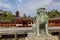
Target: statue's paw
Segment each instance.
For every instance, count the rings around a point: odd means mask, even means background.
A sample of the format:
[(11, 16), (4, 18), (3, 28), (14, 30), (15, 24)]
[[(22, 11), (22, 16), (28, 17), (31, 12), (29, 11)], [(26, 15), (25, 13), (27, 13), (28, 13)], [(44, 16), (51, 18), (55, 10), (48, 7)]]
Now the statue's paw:
[(48, 36), (53, 36), (50, 34), (45, 34)]
[(25, 40), (29, 40), (28, 36), (27, 38), (26, 36)]
[(37, 36), (43, 36), (41, 34), (37, 34)]
[(36, 33), (33, 34), (36, 35)]

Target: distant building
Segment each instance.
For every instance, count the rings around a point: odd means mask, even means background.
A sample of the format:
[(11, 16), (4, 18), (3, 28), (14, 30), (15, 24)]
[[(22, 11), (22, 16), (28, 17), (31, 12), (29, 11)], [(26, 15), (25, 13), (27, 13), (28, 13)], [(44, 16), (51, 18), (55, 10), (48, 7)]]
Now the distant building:
[(30, 26), (31, 28), (31, 26), (33, 22), (34, 21), (30, 18), (24, 16), (22, 17), (19, 16), (19, 11), (16, 11), (16, 14), (12, 20), (0, 20), (0, 27), (24, 27), (28, 26), (26, 27)]
[[(35, 19), (31, 17), (27, 17), (24, 13), (24, 16), (22, 17), (19, 16), (19, 11), (16, 11), (16, 14), (12, 20), (0, 20), (0, 26), (5, 27), (31, 27), (34, 22), (33, 22)], [(56, 26), (60, 26), (60, 16), (55, 16), (57, 17), (51, 18), (48, 20), (49, 22), (48, 26), (51, 27)], [(1, 15), (3, 11), (0, 11), (0, 13)], [(6, 12), (7, 12), (7, 11), (6, 10)]]
[(55, 26), (60, 26), (60, 16), (55, 16), (57, 17), (51, 18), (49, 20), (49, 26), (52, 26), (50, 27)]
[(16, 11), (16, 17), (19, 17), (19, 11)]

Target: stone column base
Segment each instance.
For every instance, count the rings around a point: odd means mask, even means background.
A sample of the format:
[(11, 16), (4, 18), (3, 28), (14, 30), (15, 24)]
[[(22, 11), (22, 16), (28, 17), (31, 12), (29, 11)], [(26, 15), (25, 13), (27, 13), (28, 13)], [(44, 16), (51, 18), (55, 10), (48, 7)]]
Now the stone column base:
[(59, 40), (58, 36), (44, 36), (46, 35), (42, 36), (36, 36), (32, 34), (34, 33), (28, 33), (28, 37), (24, 40)]

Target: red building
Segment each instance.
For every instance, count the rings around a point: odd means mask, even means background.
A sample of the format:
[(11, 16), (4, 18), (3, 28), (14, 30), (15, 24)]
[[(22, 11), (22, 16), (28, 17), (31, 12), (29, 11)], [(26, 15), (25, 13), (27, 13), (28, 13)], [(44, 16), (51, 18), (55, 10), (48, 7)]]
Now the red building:
[[(25, 16), (21, 17), (19, 17), (19, 11), (16, 11), (16, 14), (14, 18), (12, 19), (14, 20), (0, 20), (0, 27), (31, 27), (33, 23), (34, 18), (33, 20), (33, 18), (29, 18)], [(57, 17), (49, 19), (49, 22), (48, 26), (50, 27), (54, 26), (52, 27), (59, 26), (60, 26), (60, 16), (57, 16)]]
[(49, 19), (49, 26), (51, 27), (54, 26), (52, 27), (56, 26), (58, 27), (59, 25), (60, 27), (60, 16), (56, 16), (56, 17)]

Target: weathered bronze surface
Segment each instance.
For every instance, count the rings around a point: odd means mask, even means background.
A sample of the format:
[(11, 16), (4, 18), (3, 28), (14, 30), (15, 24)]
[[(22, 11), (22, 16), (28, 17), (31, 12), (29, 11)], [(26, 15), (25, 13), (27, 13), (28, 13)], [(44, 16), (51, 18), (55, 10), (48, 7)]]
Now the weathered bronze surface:
[(34, 35), (41, 36), (45, 35), (50, 36), (51, 36), (48, 31), (48, 17), (46, 13), (44, 8), (40, 8), (38, 9), (37, 10), (37, 15), (35, 19), (35, 21), (32, 27), (33, 27), (33, 31)]

